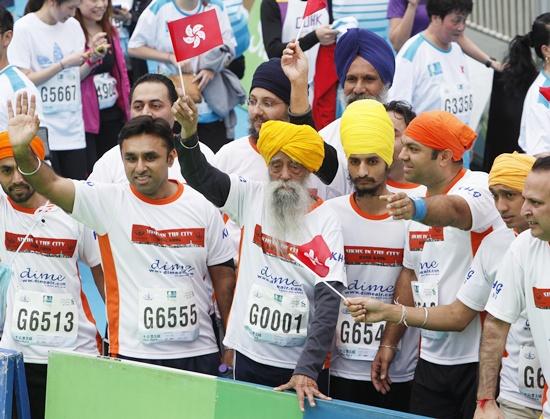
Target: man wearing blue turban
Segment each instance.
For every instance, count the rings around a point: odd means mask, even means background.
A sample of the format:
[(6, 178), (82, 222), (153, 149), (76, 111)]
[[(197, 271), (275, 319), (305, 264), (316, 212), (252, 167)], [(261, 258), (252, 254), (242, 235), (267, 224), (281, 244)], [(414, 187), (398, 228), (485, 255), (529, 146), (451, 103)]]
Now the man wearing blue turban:
[[(335, 50), (335, 61), (340, 87), (342, 88), (346, 106), (355, 101), (365, 99), (374, 99), (384, 104), (387, 92), (392, 85), (395, 69), (395, 60), (393, 51), (388, 42), (370, 30), (355, 28), (349, 30), (339, 38)], [(343, 150), (340, 137), (340, 119), (338, 118), (319, 132), (326, 143), (330, 144), (338, 151), (343, 171), (347, 174), (347, 159)]]

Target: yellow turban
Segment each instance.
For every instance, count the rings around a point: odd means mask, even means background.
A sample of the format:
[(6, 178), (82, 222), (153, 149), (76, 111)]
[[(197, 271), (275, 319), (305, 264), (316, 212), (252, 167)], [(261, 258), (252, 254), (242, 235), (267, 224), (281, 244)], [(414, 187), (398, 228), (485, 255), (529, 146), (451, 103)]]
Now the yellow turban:
[(530, 155), (515, 152), (511, 154), (509, 153), (500, 154), (494, 161), (489, 174), (489, 186), (493, 186), (498, 184), (506, 186), (518, 191), (523, 191), (525, 180), (531, 169), (536, 159)]
[(295, 125), (287, 122), (271, 120), (263, 123), (260, 130), (257, 145), (258, 150), (268, 165), (276, 153), (280, 151), (284, 152), (289, 158), (301, 164), (311, 172), (317, 172), (323, 163), (324, 157), (324, 142), (316, 130), (309, 126), (305, 125)]
[(344, 151), (348, 159), (351, 154), (376, 154), (386, 162), (389, 167), (393, 161), (394, 143), (395, 137), (394, 128), (385, 108), (381, 103), (371, 99), (366, 99), (353, 102), (347, 106), (342, 116), (341, 121), (340, 135)]

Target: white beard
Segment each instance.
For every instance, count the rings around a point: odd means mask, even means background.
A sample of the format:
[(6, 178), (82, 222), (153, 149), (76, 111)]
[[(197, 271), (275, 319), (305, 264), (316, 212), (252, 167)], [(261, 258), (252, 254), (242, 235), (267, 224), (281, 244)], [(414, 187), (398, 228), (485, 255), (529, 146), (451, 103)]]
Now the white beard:
[[(309, 210), (311, 203), (311, 198), (308, 189), (301, 183), (294, 181), (282, 181), (278, 180), (269, 182), (265, 190), (264, 204), (268, 223), (271, 228), (272, 237), (276, 239), (276, 242), (288, 241), (292, 240), (295, 241), (300, 239), (305, 217)], [(278, 251), (285, 251), (278, 246), (277, 245)]]

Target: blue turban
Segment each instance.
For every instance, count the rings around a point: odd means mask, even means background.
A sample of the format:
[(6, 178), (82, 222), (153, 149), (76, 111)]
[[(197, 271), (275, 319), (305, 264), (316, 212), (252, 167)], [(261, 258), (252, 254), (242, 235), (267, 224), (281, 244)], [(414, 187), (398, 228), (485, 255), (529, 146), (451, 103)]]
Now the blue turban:
[(365, 29), (354, 28), (348, 30), (345, 34), (341, 36), (336, 45), (335, 52), (335, 62), (340, 85), (343, 87), (349, 68), (358, 55), (369, 62), (377, 71), (384, 84), (392, 84), (395, 71), (395, 61), (394, 54), (390, 46), (384, 39), (372, 32)]
[(263, 88), (274, 94), (289, 106), (290, 103), (290, 94), (291, 88), (290, 81), (284, 73), (281, 66), (281, 58), (271, 58), (270, 60), (259, 65), (254, 74), (252, 79), (250, 91), (256, 87)]

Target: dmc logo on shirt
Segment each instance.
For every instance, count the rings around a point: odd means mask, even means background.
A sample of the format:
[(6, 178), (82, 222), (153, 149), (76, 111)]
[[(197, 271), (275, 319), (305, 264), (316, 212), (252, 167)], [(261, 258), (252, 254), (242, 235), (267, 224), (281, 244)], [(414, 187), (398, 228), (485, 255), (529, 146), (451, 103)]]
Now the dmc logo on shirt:
[(224, 238), (224, 239), (228, 237), (229, 236), (229, 232), (228, 232), (227, 228), (224, 228), (222, 232), (222, 238)]
[(394, 293), (395, 287), (394, 285), (388, 285), (374, 284), (362, 283), (361, 285), (359, 280), (354, 280), (347, 286), (347, 291), (354, 294), (358, 294), (368, 296), (375, 298), (389, 298), (391, 299)]
[(435, 260), (431, 260), (433, 261), (425, 262), (420, 262), (419, 265), (419, 275), (421, 276), (425, 276), (438, 275), (439, 273), (439, 268), (438, 270), (439, 265), (437, 261)]
[(46, 284), (57, 288), (66, 286), (65, 281), (65, 276), (61, 274), (57, 273), (48, 273), (35, 271), (28, 267), (19, 273), (19, 278), (25, 283), (37, 283)]
[(471, 269), (467, 272), (464, 282), (465, 283), (474, 275), (475, 271), (472, 269)]
[(436, 76), (441, 74), (443, 73), (441, 63), (439, 62), (436, 62), (432, 63), (427, 65), (429, 66), (427, 66), (430, 77)]
[(300, 283), (293, 279), (289, 279), (289, 278), (285, 276), (281, 276), (271, 271), (268, 266), (264, 266), (257, 275), (258, 278), (270, 284), (275, 285), (278, 289), (286, 291), (302, 291), (302, 287)]
[(195, 268), (192, 266), (183, 264), (166, 262), (161, 262), (158, 258), (152, 263), (150, 265), (149, 272), (154, 273), (158, 273), (166, 275), (180, 276), (186, 277), (193, 276)]

